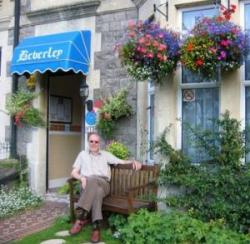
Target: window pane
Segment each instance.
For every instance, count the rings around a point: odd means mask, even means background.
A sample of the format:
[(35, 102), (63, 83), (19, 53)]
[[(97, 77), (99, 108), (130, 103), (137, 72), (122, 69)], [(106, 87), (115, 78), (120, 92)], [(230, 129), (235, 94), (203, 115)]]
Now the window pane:
[[(192, 89), (190, 90), (193, 95), (188, 97), (186, 94), (188, 94), (185, 89), (182, 92), (182, 106), (183, 110), (182, 121), (183, 125), (182, 126), (182, 148), (184, 153), (195, 163), (201, 162), (209, 159), (207, 152), (203, 149), (196, 148), (194, 137), (190, 131), (189, 127), (200, 130), (208, 129), (214, 131), (216, 130), (215, 126), (214, 119), (218, 118), (219, 112), (219, 88), (200, 88), (198, 89)], [(191, 98), (190, 101), (186, 98)], [(193, 141), (194, 143), (189, 143)]]
[(219, 70), (218, 70), (216, 79), (209, 79), (205, 77), (200, 74), (198, 74), (194, 73), (189, 70), (182, 67), (182, 83), (195, 83), (210, 82), (214, 82), (216, 80), (218, 81), (219, 80), (219, 76), (220, 76)]
[(199, 18), (204, 17), (212, 17), (218, 15), (219, 11), (217, 7), (216, 8), (212, 8), (202, 9), (197, 10), (185, 11), (183, 12), (182, 23), (182, 29), (183, 31), (187, 31), (191, 30), (191, 29), (199, 19)]
[[(246, 105), (246, 145), (249, 149), (250, 147), (250, 130), (249, 132), (250, 126), (250, 87), (246, 87), (246, 103), (245, 101)], [(250, 151), (246, 156), (246, 162), (250, 162)]]

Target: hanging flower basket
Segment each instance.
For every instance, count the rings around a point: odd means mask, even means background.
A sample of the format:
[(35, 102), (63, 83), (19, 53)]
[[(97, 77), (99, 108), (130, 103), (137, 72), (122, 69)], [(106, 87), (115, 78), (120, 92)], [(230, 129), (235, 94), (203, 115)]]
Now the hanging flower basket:
[(38, 109), (37, 109), (32, 106), (32, 101), (39, 95), (37, 94), (29, 91), (21, 90), (20, 90), (15, 93), (11, 94), (12, 95), (7, 98), (6, 104), (6, 108), (8, 112), (9, 115), (13, 116), (15, 124), (19, 127), (21, 127), (25, 125), (36, 127), (41, 127), (45, 126), (45, 122), (44, 121), (43, 116)]
[(127, 33), (126, 37), (123, 43), (117, 45), (122, 65), (126, 67), (128, 74), (136, 80), (145, 81), (143, 80), (151, 79), (151, 80), (159, 83), (166, 75), (173, 72), (176, 68), (177, 63), (179, 58), (179, 35), (171, 30), (167, 30), (162, 28), (157, 24), (150, 23), (146, 22), (139, 21), (136, 23), (130, 22)]
[(129, 117), (134, 113), (130, 104), (128, 104), (127, 99), (128, 91), (123, 89), (123, 90), (118, 91), (117, 93), (110, 97), (105, 101), (103, 106), (100, 111), (100, 117), (98, 122), (97, 127), (101, 135), (105, 137), (107, 139), (111, 139), (113, 135), (113, 133), (117, 125), (117, 121), (122, 118)]
[(181, 48), (181, 61), (184, 66), (185, 67), (193, 72), (200, 73), (210, 78), (215, 78), (219, 66), (222, 72), (239, 69), (247, 53), (249, 46), (248, 38), (244, 33), (239, 26), (230, 21), (231, 13), (235, 11), (235, 6), (231, 4), (231, 8), (224, 11), (223, 16), (219, 16), (212, 18), (203, 18), (199, 20), (192, 30), (189, 37), (184, 42)]

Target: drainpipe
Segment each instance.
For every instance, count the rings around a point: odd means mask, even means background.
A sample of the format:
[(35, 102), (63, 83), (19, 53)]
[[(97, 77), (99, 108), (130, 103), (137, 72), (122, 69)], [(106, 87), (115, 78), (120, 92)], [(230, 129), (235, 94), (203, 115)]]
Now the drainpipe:
[[(19, 42), (20, 26), (20, 0), (15, 0), (14, 5), (15, 3), (14, 10), (14, 32), (13, 49), (17, 46)], [(17, 128), (15, 124), (14, 123), (14, 119), (12, 116), (11, 121), (11, 149), (10, 154), (11, 152), (11, 157), (16, 158), (17, 158)], [(12, 81), (12, 93), (14, 93), (17, 91), (18, 87), (18, 76), (17, 74), (13, 74)]]

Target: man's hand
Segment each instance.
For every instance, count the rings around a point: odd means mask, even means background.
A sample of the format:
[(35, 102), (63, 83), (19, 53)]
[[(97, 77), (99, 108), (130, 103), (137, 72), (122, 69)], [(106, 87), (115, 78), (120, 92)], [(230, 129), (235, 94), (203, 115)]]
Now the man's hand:
[(83, 189), (85, 189), (87, 182), (87, 180), (85, 176), (83, 176), (80, 178), (81, 184)]
[(139, 162), (135, 160), (132, 161), (132, 166), (134, 170), (140, 170), (142, 167), (142, 163)]

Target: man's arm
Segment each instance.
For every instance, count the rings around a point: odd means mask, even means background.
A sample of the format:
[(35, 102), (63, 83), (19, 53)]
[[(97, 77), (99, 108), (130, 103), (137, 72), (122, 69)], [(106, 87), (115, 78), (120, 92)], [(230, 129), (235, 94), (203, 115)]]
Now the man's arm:
[(142, 163), (138, 161), (134, 160), (122, 160), (125, 162), (122, 164), (132, 164), (133, 169), (136, 170), (140, 170), (142, 167)]
[(140, 170), (142, 166), (142, 163), (138, 162), (140, 161), (132, 160), (123, 160), (116, 157), (116, 156), (109, 152), (106, 152), (108, 157), (108, 160), (110, 164), (132, 164), (134, 170)]
[(85, 176), (81, 176), (80, 171), (80, 167), (74, 167), (71, 173), (71, 176), (76, 179), (80, 181), (83, 189), (85, 189), (87, 181), (86, 177)]

